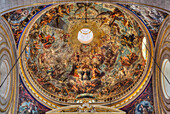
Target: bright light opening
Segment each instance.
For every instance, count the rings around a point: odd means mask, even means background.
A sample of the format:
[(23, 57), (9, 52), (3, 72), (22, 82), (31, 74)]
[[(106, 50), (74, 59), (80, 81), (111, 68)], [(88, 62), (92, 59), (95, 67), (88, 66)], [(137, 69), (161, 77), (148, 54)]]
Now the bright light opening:
[(90, 29), (86, 28), (82, 29), (78, 32), (78, 39), (81, 43), (86, 44), (90, 43), (93, 39), (93, 33)]

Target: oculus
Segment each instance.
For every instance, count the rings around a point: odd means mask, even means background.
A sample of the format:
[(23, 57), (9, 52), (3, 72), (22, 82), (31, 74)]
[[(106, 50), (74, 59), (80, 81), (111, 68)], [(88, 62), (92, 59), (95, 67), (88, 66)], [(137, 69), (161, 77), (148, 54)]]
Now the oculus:
[(82, 29), (78, 32), (78, 39), (81, 43), (86, 44), (90, 43), (93, 39), (93, 33), (90, 29), (86, 28)]

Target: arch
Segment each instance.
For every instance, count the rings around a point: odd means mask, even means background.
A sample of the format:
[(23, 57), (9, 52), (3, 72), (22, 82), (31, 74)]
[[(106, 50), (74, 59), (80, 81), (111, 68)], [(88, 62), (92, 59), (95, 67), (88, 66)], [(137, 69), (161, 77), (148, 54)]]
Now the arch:
[(166, 61), (170, 61), (170, 34), (170, 16), (168, 16), (164, 21), (162, 24), (158, 34), (155, 50), (154, 55), (155, 61), (156, 63), (153, 68), (153, 78), (152, 80), (153, 84), (154, 102), (155, 112), (158, 112), (159, 114), (164, 113), (169, 113), (170, 107), (170, 99), (165, 96), (164, 91), (165, 88), (161, 85), (164, 85), (164, 83), (162, 83), (162, 79), (165, 79), (167, 81), (165, 78), (169, 79), (168, 78), (166, 75), (163, 74), (167, 74), (164, 71), (164, 62)]

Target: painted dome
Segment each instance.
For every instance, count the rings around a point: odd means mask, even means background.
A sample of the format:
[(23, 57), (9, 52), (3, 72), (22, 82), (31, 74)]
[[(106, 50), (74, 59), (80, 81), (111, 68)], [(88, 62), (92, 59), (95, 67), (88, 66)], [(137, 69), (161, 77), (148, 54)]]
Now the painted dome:
[(132, 93), (136, 93), (143, 87), (148, 76), (148, 71), (145, 69), (150, 69), (150, 59), (146, 50), (146, 46), (150, 47), (151, 44), (149, 39), (150, 37), (146, 28), (136, 16), (128, 11), (124, 8), (118, 5), (102, 3), (71, 3), (69, 4), (53, 5), (46, 8), (37, 14), (30, 22), (25, 29), (25, 31), (22, 36), (19, 47), (20, 52), (26, 45), (26, 50), (20, 62), (23, 69), (23, 79), (30, 84), (26, 84), (29, 89), (39, 97), (46, 96), (46, 101), (52, 104), (61, 103), (74, 103), (76, 97), (82, 94), (89, 94), (95, 97), (95, 103), (105, 103), (114, 99), (120, 101), (123, 99), (125, 102), (124, 96), (129, 97)]

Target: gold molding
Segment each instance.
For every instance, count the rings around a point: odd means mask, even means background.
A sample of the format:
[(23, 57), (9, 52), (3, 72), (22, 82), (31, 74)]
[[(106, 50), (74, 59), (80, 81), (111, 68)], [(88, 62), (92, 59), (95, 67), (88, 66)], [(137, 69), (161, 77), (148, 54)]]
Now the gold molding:
[[(160, 101), (163, 105), (166, 110), (168, 110), (168, 109), (165, 105), (164, 101), (163, 100), (161, 95), (160, 100)], [(161, 50), (161, 56), (163, 52), (164, 53), (167, 49), (170, 53), (170, 48), (166, 47), (167, 48), (163, 48), (162, 52)], [(157, 95), (158, 97), (161, 93), (161, 89), (162, 87), (161, 86), (163, 85), (161, 85), (159, 86), (158, 87), (158, 91), (159, 95)], [(158, 68), (157, 67), (158, 75), (157, 73), (159, 80), (162, 76), (162, 72), (160, 76), (159, 77), (160, 72)], [(160, 80), (159, 83), (161, 83)], [(160, 59), (159, 58), (159, 60), (160, 60)], [(160, 61), (159, 62), (160, 64)], [(159, 66), (160, 66), (160, 65), (159, 64)], [(161, 66), (162, 66), (162, 65), (161, 64)], [(161, 68), (162, 70), (162, 67)]]
[[(152, 67), (153, 61), (150, 56), (149, 54), (150, 62), (148, 58), (147, 65), (147, 70), (148, 70), (147, 72), (145, 67), (145, 71), (144, 73), (145, 75), (146, 76), (141, 79), (138, 80), (140, 81), (136, 84), (140, 87), (131, 89), (131, 91), (136, 91), (129, 95), (128, 93), (128, 97), (126, 94), (127, 97), (122, 100), (115, 103), (109, 106), (113, 106), (114, 104), (114, 107), (121, 108), (126, 105), (133, 101), (140, 93), (144, 90), (149, 81), (151, 77), (150, 72)], [(21, 57), (19, 60), (19, 62), (21, 70), (25, 83), (29, 84), (27, 88), (35, 95), (36, 93), (39, 97), (38, 100), (43, 102), (41, 99), (45, 100), (46, 102), (45, 104), (48, 106), (52, 107), (48, 103), (49, 103), (55, 106), (61, 106), (50, 101), (46, 99), (40, 94), (35, 90), (29, 82), (29, 81), (34, 85), (30, 79), (32, 77), (27, 77), (24, 71), (25, 67), (22, 62), (23, 61)], [(145, 35), (147, 39), (147, 42), (149, 42), (151, 51), (151, 57), (153, 54), (153, 44), (152, 39), (148, 30), (144, 24), (136, 15), (129, 11), (125, 8), (116, 4), (111, 4), (121, 9), (127, 13), (128, 14), (135, 17), (134, 19), (138, 22), (141, 28), (144, 32)], [(29, 29), (30, 31), (30, 26), (43, 14), (50, 9), (57, 6), (57, 4), (56, 4), (47, 8), (43, 11), (41, 12), (37, 15), (29, 22), (27, 26), (23, 32), (23, 33), (20, 40), (19, 47), (19, 52), (20, 54), (23, 48), (24, 43), (25, 45), (25, 37), (27, 36)], [(116, 100), (120, 100), (120, 97), (116, 99)], [(35, 88), (37, 88), (36, 86), (35, 84)], [(68, 103), (64, 103), (62, 104), (66, 104)], [(54, 108), (56, 108), (57, 107), (53, 107)], [(44, 95), (43, 92), (42, 94)], [(104, 104), (106, 103), (101, 103)], [(133, 99), (131, 99), (132, 97)], [(108, 102), (107, 103), (108, 105)]]
[[(13, 95), (12, 97), (13, 93), (13, 89), (11, 89), (11, 95), (8, 103), (6, 107), (4, 108), (6, 109), (2, 109), (0, 106), (0, 111), (5, 112), (11, 103), (12, 101), (12, 99)], [(8, 52), (12, 63), (12, 58), (10, 52), (7, 48), (2, 48), (0, 51), (1, 54), (4, 50)], [(9, 85), (12, 87), (14, 86)], [(13, 78), (14, 78), (14, 77), (13, 76)], [(11, 84), (12, 84), (12, 83), (11, 82)]]
[[(168, 49), (169, 51), (170, 49), (166, 47), (161, 50), (162, 46), (163, 48), (162, 44), (163, 46), (165, 39), (168, 37), (165, 37), (165, 35), (170, 27), (170, 25), (166, 26), (165, 24), (167, 20), (168, 22), (168, 19), (170, 16), (169, 14), (164, 20), (161, 25), (160, 28), (157, 39), (156, 46), (157, 46), (156, 49), (159, 45), (159, 47), (155, 53), (156, 58), (157, 57), (156, 61), (159, 67), (160, 67), (160, 63), (163, 52)], [(155, 73), (156, 71), (155, 76), (155, 80), (154, 84), (153, 83), (153, 88), (155, 88), (156, 98), (157, 103), (156, 104), (154, 100), (155, 105), (157, 105), (157, 109), (159, 114), (161, 114), (161, 110), (160, 106), (161, 108), (160, 104), (161, 106), (160, 101), (163, 105), (165, 109), (166, 108), (161, 96), (160, 95), (161, 87), (159, 86), (160, 80), (159, 81), (160, 75), (160, 71), (158, 67), (156, 65), (155, 71), (156, 69)], [(163, 28), (165, 25), (166, 27), (165, 29)], [(156, 87), (154, 87), (154, 85), (155, 84)], [(160, 41), (159, 39), (160, 37)]]
[[(34, 89), (28, 81), (28, 79), (26, 79), (26, 75), (25, 75), (22, 63), (22, 59), (21, 61), (22, 58), (19, 59), (19, 63), (21, 70), (22, 76), (24, 77), (24, 81), (28, 84), (28, 88), (26, 85), (26, 87), (29, 91), (31, 88), (31, 93), (32, 91), (35, 96), (35, 94), (38, 95), (39, 98), (38, 98), (40, 102), (40, 98), (41, 99), (43, 99), (41, 101), (43, 102), (48, 106), (49, 106), (48, 102), (49, 104), (50, 102), (51, 106), (47, 108), (53, 109), (54, 108), (57, 108), (57, 106), (61, 106), (55, 103), (53, 103), (50, 101), (47, 102), (44, 98), (45, 97), (43, 97), (36, 91)], [(19, 50), (19, 54), (20, 54), (22, 50), (21, 51), (22, 47), (22, 44), (20, 44), (24, 41), (22, 40), (26, 41), (24, 39), (26, 33), (27, 35), (27, 31), (31, 23), (35, 20), (35, 22), (37, 18), (33, 18), (28, 24), (24, 31), (23, 32), (22, 36), (21, 37), (19, 45), (19, 49), (17, 50)], [(53, 7), (57, 6), (55, 5), (53, 5), (49, 7), (45, 9), (46, 10), (37, 14), (41, 16), (45, 11), (47, 11)], [(31, 78), (30, 80), (31, 77), (28, 77), (31, 82), (32, 83), (35, 83), (33, 82), (32, 82)], [(46, 96), (47, 98), (50, 97), (45, 95), (47, 94), (45, 94), (41, 93)], [(37, 89), (38, 89), (36, 85), (33, 86)], [(51, 108), (50, 107), (54, 107), (52, 108)]]
[[(1, 55), (3, 53), (5, 49), (8, 50), (7, 48), (2, 48), (2, 52), (1, 50), (0, 53)], [(8, 55), (6, 54), (2, 55), (2, 58), (1, 56), (0, 61), (5, 55), (7, 57), (9, 54), (7, 51), (8, 54)], [(0, 100), (0, 104), (5, 105), (6, 103), (3, 104)], [(7, 96), (6, 98), (10, 97), (9, 96), (9, 92)], [(11, 87), (11, 82), (10, 85), (9, 87)], [(1, 43), (0, 45), (1, 47)], [(9, 59), (10, 59), (10, 58), (9, 57)], [(5, 62), (5, 64), (6, 64), (6, 63)], [(8, 64), (9, 64), (9, 63), (8, 62)], [(9, 69), (10, 69), (10, 68), (9, 67)], [(8, 72), (7, 71), (7, 73), (8, 73)], [(7, 90), (7, 89), (6, 88), (6, 90)], [(2, 96), (2, 98), (3, 98), (3, 97)]]
[(37, 3), (26, 5), (19, 6), (8, 9), (4, 11), (0, 12), (0, 15), (7, 13), (14, 10), (14, 9), (18, 9), (27, 7), (43, 5), (56, 4), (70, 3), (83, 2), (95, 2), (110, 3), (116, 3), (131, 4), (140, 5), (147, 6), (158, 9), (165, 11), (169, 13), (170, 13), (170, 11), (160, 7), (147, 4), (143, 3), (132, 2), (126, 1), (117, 1), (103, 0), (105, 1), (101, 0), (92, 0), (94, 1), (89, 0), (85, 1), (84, 0), (80, 0), (68, 1), (65, 0), (61, 1), (57, 1), (51, 2)]
[[(6, 37), (0, 30), (0, 33), (3, 37), (5, 40), (6, 45), (9, 46), (9, 43), (8, 45)], [(1, 40), (2, 42), (3, 40), (4, 39)], [(4, 43), (5, 42), (3, 42), (3, 43)]]
[[(166, 81), (165, 77), (161, 76), (163, 75), (160, 76), (164, 78), (161, 78), (161, 84), (163, 79), (163, 87), (166, 94), (168, 96), (167, 90), (165, 86), (165, 79)], [(166, 64), (170, 61), (167, 59), (164, 59), (163, 62), (164, 66), (163, 67), (163, 74), (165, 72)], [(164, 60), (168, 60), (168, 61), (166, 61)], [(169, 49), (169, 51), (170, 51), (170, 50)], [(166, 62), (166, 63), (165, 64), (165, 62)]]
[[(5, 63), (6, 67), (8, 67), (7, 72), (8, 73), (10, 71), (10, 64), (9, 64), (9, 61), (7, 59), (5, 59), (7, 61), (7, 63)], [(7, 86), (10, 80), (11, 81), (11, 77), (9, 76), (6, 80), (7, 80)], [(8, 97), (9, 93), (6, 92), (9, 91), (7, 87), (5, 91), (5, 94), (8, 94), (7, 97)], [(9, 78), (10, 77), (10, 79)], [(7, 64), (8, 64), (8, 65)], [(10, 74), (11, 75), (11, 74)], [(11, 84), (11, 83), (10, 84)], [(10, 87), (10, 86), (9, 87)], [(10, 88), (9, 89), (10, 89)]]
[[(16, 70), (17, 70), (15, 66), (13, 70), (13, 75), (11, 79), (12, 80), (11, 84), (12, 84), (11, 88), (12, 86), (11, 92), (11, 96), (9, 100), (8, 104), (5, 109), (1, 109), (0, 107), (0, 111), (5, 112), (9, 106), (10, 104), (13, 105), (12, 109), (10, 109), (14, 111), (12, 112), (14, 112), (16, 97)], [(15, 57), (14, 52), (11, 42), (10, 38), (7, 32), (4, 27), (0, 24), (0, 28), (4, 31), (8, 39), (10, 46), (8, 46), (12, 53), (11, 54), (9, 50), (5, 50), (8, 51), (11, 61), (11, 66), (13, 66), (15, 61), (12, 60), (15, 60), (14, 55)], [(6, 23), (8, 26), (9, 28), (9, 23), (5, 20), (7, 19), (4, 19)], [(13, 100), (13, 104), (11, 104), (11, 103)], [(4, 37), (5, 39), (7, 38), (5, 37)], [(14, 98), (15, 99), (12, 98), (13, 96)], [(13, 34), (12, 32), (11, 34)]]
[[(16, 76), (18, 75), (16, 74), (18, 69), (16, 68), (16, 64), (15, 67), (12, 69), (14, 69), (13, 72), (13, 79), (14, 83), (12, 83), (13, 85), (12, 86), (14, 89), (14, 95), (13, 93), (14, 97), (13, 96), (14, 100), (13, 105), (15, 105), (16, 101), (16, 96), (17, 92), (16, 94), (17, 88), (16, 83), (17, 85), (16, 81), (17, 83), (17, 77), (20, 75)], [(11, 41), (8, 34), (7, 33), (5, 29), (2, 29), (5, 31), (5, 35), (6, 34), (8, 39), (10, 43), (12, 54), (13, 56), (13, 60), (16, 60), (17, 59), (17, 51), (16, 54), (16, 59), (14, 57), (15, 56), (12, 46)], [(14, 38), (13, 33), (11, 27), (6, 19), (3, 17), (3, 19), (8, 26), (11, 32), (11, 34), (13, 37)], [(15, 106), (13, 106), (11, 110), (12, 110), (13, 113), (15, 109)], [(11, 62), (12, 66), (15, 64), (14, 61), (11, 60), (12, 64)], [(13, 38), (14, 46), (16, 46), (15, 43), (15, 38), (14, 40)], [(16, 105), (17, 107), (18, 109), (18, 104)], [(19, 81), (18, 82), (19, 84)]]

